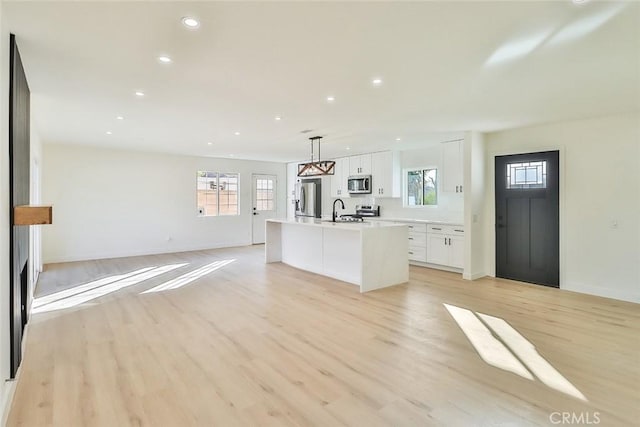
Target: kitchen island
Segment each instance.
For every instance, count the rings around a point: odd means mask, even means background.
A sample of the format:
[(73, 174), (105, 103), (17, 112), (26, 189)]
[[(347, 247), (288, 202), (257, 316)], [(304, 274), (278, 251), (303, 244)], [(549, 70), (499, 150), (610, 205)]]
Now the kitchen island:
[(294, 219), (270, 219), (266, 221), (266, 234), (265, 259), (267, 263), (282, 262), (294, 267), (354, 284), (359, 286), (360, 293), (408, 282), (408, 226), (400, 224), (371, 222), (347, 223), (324, 221), (312, 218), (296, 218)]

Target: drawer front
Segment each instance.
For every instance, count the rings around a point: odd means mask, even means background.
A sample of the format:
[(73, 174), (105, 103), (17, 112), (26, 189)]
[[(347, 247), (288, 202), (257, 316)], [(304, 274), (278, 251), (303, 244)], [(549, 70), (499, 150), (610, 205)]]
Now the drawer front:
[(410, 261), (415, 261), (426, 262), (427, 259), (426, 254), (426, 247), (410, 247), (408, 253), (408, 257)]
[(439, 225), (435, 224), (428, 224), (427, 228), (427, 232), (429, 233), (436, 234), (443, 234), (447, 233), (448, 227), (448, 226)]
[(464, 227), (462, 226), (450, 226), (449, 229), (448, 234), (454, 235), (457, 236), (464, 236)]
[(410, 233), (414, 232), (421, 233), (426, 233), (427, 231), (427, 224), (409, 223), (407, 223), (408, 228)]
[(426, 233), (412, 232), (411, 230), (408, 235), (409, 245), (412, 246), (421, 246), (426, 247)]
[(444, 234), (457, 235), (464, 236), (464, 227), (462, 226), (447, 225), (429, 224), (428, 227), (428, 233), (439, 234)]

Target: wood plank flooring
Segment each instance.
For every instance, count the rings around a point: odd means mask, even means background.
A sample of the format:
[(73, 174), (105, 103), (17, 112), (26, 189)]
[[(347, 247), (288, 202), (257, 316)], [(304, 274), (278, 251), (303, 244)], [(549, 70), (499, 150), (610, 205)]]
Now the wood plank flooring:
[[(41, 275), (37, 297), (47, 295), (55, 302), (42, 305), (30, 320), (25, 353), (8, 422), (8, 426), (198, 426), (269, 425), (368, 426), (514, 426), (551, 425), (565, 411), (607, 426), (637, 425), (640, 415), (640, 305), (497, 279), (463, 281), (459, 275), (412, 266), (410, 283), (361, 295), (355, 286), (277, 264), (263, 264), (263, 246), (248, 247), (53, 265)], [(445, 307), (445, 303), (503, 319), (534, 345), (539, 354), (579, 390), (587, 398), (586, 402), (547, 386), (538, 377), (527, 379), (484, 362)], [(55, 301), (56, 294), (96, 280), (149, 268), (183, 263), (187, 264), (139, 283), (132, 277), (85, 291), (78, 305), (72, 306), (78, 295)], [(224, 260), (235, 260), (187, 284), (182, 279), (171, 282), (177, 289), (142, 293), (207, 265)], [(94, 299), (83, 297), (91, 291)]]

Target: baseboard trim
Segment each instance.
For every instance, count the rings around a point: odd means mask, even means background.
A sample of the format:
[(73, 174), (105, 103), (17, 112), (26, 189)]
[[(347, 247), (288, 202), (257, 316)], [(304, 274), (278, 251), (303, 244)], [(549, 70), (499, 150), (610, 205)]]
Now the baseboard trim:
[(248, 241), (228, 242), (211, 245), (199, 245), (169, 248), (168, 247), (137, 251), (123, 252), (113, 252), (97, 253), (85, 255), (73, 255), (47, 258), (43, 263), (46, 264), (84, 261), (104, 259), (132, 257), (138, 256), (155, 255), (204, 250), (247, 246), (252, 245), (252, 241)]
[(467, 280), (471, 280), (471, 281), (479, 279), (485, 277), (487, 277), (487, 274), (483, 272), (477, 272), (475, 273), (470, 274), (472, 275), (463, 274), (463, 279)]
[[(16, 386), (19, 380), (21, 374), (22, 362), (16, 372), (15, 378), (5, 380), (5, 386), (3, 391), (0, 422), (0, 426), (6, 426), (15, 394)], [(30, 328), (30, 323), (27, 323), (24, 329), (21, 346), (22, 358), (24, 362), (27, 338)], [(29, 307), (29, 322), (31, 319), (31, 311)]]
[(640, 303), (640, 293), (630, 293), (613, 289), (590, 285), (569, 283), (567, 284), (561, 284), (560, 289), (574, 292), (608, 298), (633, 303)]

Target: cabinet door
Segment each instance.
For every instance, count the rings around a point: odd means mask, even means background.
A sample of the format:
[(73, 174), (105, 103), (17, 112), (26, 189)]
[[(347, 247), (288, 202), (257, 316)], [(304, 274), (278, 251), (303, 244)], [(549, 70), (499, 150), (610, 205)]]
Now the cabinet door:
[[(332, 184), (332, 197), (348, 198), (349, 196), (347, 184), (349, 173), (349, 157), (342, 158), (336, 159), (336, 169), (335, 173), (332, 177), (331, 186)], [(335, 187), (335, 194), (334, 191), (334, 185)]]
[(446, 245), (447, 239), (446, 235), (438, 234), (427, 233), (427, 262), (435, 264), (446, 265), (448, 261), (448, 245)]
[(370, 175), (372, 172), (372, 155), (370, 154), (364, 154), (358, 157), (360, 157), (360, 170), (359, 174)]
[(448, 250), (449, 254), (449, 260), (448, 265), (452, 267), (460, 268), (464, 268), (464, 237), (451, 235), (447, 238), (451, 240), (449, 240)]
[(379, 197), (391, 197), (392, 193), (391, 189), (392, 183), (391, 169), (392, 157), (392, 152), (380, 152), (371, 154), (372, 184), (372, 195)]
[(348, 175), (359, 175), (360, 173), (359, 171), (361, 167), (360, 156), (350, 156), (352, 157), (348, 157), (349, 171)]
[(371, 154), (366, 154), (362, 155), (354, 156), (349, 157), (349, 167), (350, 175), (367, 175), (371, 174)]
[(462, 191), (462, 141), (455, 141), (443, 144), (442, 187), (443, 191), (448, 192), (461, 193)]
[(332, 197), (337, 198), (341, 196), (343, 185), (342, 187), (343, 168), (344, 162), (341, 161), (341, 159), (335, 159), (334, 174), (330, 177), (331, 195)]

